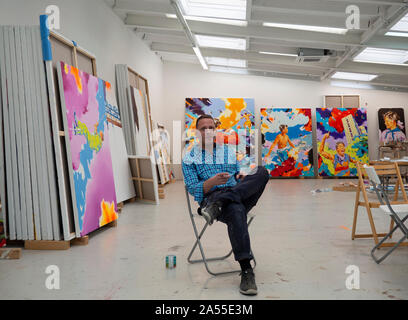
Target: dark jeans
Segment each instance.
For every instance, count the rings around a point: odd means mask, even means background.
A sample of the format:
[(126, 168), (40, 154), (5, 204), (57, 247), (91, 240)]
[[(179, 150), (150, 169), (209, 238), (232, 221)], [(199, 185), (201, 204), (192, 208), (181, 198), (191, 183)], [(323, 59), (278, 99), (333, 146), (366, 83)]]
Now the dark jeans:
[(216, 218), (227, 225), (228, 233), (234, 254), (235, 260), (239, 261), (245, 259), (254, 259), (251, 253), (250, 240), (247, 222), (247, 214), (256, 204), (262, 194), (269, 179), (269, 175), (267, 170), (262, 166), (256, 167), (256, 172), (247, 176), (233, 187), (227, 187), (222, 189), (218, 189), (208, 194), (201, 204), (201, 208), (209, 203), (221, 200), (223, 204), (222, 214)]

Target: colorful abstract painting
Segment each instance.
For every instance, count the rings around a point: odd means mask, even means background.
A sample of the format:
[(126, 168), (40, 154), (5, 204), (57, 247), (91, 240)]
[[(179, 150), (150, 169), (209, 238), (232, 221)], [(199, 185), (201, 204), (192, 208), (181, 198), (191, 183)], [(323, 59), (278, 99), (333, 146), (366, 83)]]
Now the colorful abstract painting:
[(75, 193), (80, 231), (81, 236), (85, 235), (94, 230), (117, 219), (117, 207), (113, 172), (106, 114), (106, 86), (104, 81), (66, 64), (61, 61), (61, 78), (63, 89), (61, 96), (66, 126), (65, 131), (72, 162), (72, 166), (70, 171), (73, 176), (73, 187)]
[(382, 108), (378, 110), (379, 128), (379, 141), (385, 144), (396, 142), (406, 141), (404, 108)]
[(254, 99), (240, 98), (186, 98), (185, 125), (185, 140), (190, 148), (196, 141), (195, 131), (196, 127), (196, 119), (200, 116), (206, 114), (210, 115), (217, 121), (217, 131), (216, 142), (220, 144), (226, 143), (237, 146), (237, 157), (243, 170), (248, 170), (255, 166), (255, 140), (254, 135), (255, 115)]
[(314, 176), (313, 160), (312, 127), (311, 109), (265, 108), (261, 108), (261, 115), (262, 154), (263, 164), (267, 169), (272, 177), (287, 177)]
[(317, 135), (318, 160), (319, 176), (342, 176), (344, 177), (357, 176), (356, 162), (369, 163), (368, 148), (367, 123), (367, 116), (366, 109), (362, 108), (318, 108), (316, 111)]

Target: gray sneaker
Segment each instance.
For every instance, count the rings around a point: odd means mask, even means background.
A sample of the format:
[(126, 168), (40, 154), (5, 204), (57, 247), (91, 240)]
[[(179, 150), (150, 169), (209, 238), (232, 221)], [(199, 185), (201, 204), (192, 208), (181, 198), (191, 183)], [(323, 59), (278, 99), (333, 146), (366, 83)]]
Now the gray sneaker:
[(256, 295), (257, 293), (257, 287), (255, 281), (255, 277), (254, 273), (252, 269), (248, 269), (240, 273), (241, 277), (240, 292), (245, 295)]
[(217, 201), (209, 204), (203, 208), (201, 208), (200, 212), (201, 214), (209, 224), (210, 225), (212, 225), (214, 220), (222, 213), (222, 203), (221, 201)]

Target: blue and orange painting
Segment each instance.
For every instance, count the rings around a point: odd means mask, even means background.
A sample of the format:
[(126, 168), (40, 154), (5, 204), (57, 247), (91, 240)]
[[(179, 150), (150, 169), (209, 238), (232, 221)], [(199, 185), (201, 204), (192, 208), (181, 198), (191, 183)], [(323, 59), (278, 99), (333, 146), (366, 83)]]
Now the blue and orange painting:
[(254, 135), (255, 115), (254, 99), (246, 98), (186, 98), (185, 123), (185, 139), (190, 149), (196, 142), (196, 121), (199, 116), (204, 115), (210, 115), (216, 120), (217, 130), (216, 142), (219, 144), (227, 144), (236, 146), (237, 154), (238, 159), (243, 171), (249, 170), (256, 165), (255, 160), (255, 139)]
[(285, 177), (314, 176), (312, 140), (312, 128), (311, 109), (271, 108), (261, 108), (262, 158), (263, 164), (267, 169), (272, 177)]

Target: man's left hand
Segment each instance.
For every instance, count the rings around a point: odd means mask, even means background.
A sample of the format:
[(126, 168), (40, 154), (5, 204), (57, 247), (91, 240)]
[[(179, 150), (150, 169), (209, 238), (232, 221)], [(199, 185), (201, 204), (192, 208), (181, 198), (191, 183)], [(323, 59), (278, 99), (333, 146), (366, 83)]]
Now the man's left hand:
[(236, 180), (241, 180), (246, 177), (246, 175), (241, 173), (238, 173), (236, 176)]

